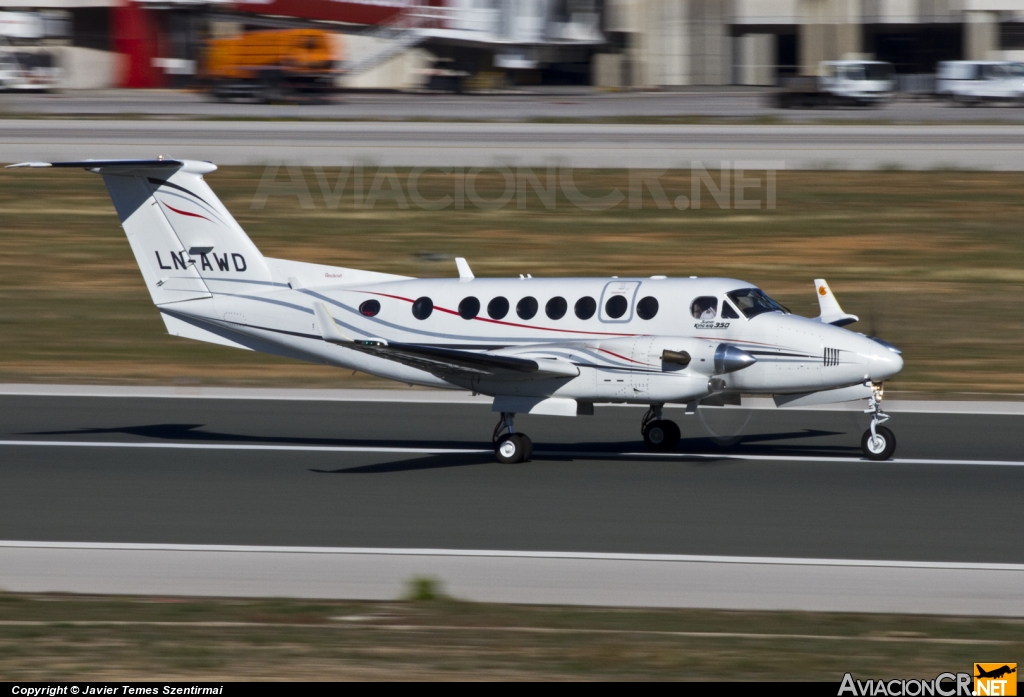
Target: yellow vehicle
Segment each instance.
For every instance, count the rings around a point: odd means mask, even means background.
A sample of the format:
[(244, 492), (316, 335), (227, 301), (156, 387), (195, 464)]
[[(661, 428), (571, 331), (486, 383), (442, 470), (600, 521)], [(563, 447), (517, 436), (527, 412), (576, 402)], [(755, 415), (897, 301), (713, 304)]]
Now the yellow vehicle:
[(200, 75), (212, 95), (217, 99), (250, 98), (273, 101), (324, 96), (333, 90), (339, 62), (342, 58), (336, 38), (329, 32), (317, 29), (286, 29), (249, 32), (235, 37), (209, 40)]

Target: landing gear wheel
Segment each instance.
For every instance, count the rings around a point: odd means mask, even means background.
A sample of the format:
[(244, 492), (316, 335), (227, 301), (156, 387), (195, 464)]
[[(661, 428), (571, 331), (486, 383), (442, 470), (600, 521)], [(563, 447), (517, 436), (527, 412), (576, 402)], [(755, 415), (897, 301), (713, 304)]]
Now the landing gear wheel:
[(525, 459), (526, 447), (522, 438), (517, 434), (505, 434), (496, 442), (495, 454), (498, 461), (504, 464), (515, 464), (521, 462)]
[(656, 451), (665, 451), (670, 450), (676, 446), (680, 437), (680, 431), (678, 427), (674, 422), (667, 420), (654, 420), (645, 425), (642, 432), (645, 444), (649, 449)]
[(519, 438), (523, 446), (523, 455), (522, 462), (530, 461), (532, 457), (533, 447), (532, 440), (524, 433), (513, 434)]
[(866, 430), (862, 437), (861, 442), (862, 451), (867, 459), (875, 461), (879, 461), (888, 460), (893, 454), (896, 448), (896, 440), (892, 431), (886, 427), (876, 426), (874, 437), (870, 428)]

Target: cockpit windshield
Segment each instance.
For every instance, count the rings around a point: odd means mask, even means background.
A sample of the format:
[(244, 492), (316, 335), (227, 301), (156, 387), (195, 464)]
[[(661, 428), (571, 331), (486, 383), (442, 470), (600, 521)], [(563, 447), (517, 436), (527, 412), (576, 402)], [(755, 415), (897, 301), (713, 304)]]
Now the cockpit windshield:
[(788, 314), (788, 310), (772, 299), (759, 289), (755, 288), (747, 288), (727, 293), (727, 296), (745, 316), (749, 319), (766, 312), (782, 312)]

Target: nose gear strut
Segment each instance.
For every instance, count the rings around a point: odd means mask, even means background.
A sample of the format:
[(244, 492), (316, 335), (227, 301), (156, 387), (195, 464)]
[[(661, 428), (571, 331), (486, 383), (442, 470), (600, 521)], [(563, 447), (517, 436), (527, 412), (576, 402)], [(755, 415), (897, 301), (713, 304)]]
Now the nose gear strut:
[(883, 411), (881, 406), (884, 390), (882, 385), (871, 383), (872, 393), (869, 398), (868, 407), (864, 412), (872, 415), (872, 419), (869, 427), (862, 436), (861, 447), (866, 458), (877, 461), (886, 460), (892, 457), (896, 447), (896, 440), (892, 431), (881, 425), (889, 420), (890, 416)]

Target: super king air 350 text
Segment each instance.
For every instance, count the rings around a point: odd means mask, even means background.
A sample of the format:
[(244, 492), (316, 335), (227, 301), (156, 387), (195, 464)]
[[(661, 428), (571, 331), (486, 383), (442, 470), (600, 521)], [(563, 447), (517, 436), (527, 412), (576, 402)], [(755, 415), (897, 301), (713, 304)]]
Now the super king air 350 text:
[(689, 414), (701, 403), (738, 404), (740, 394), (771, 395), (781, 407), (867, 399), (872, 422), (860, 441), (866, 457), (877, 461), (892, 457), (896, 444), (880, 406), (883, 381), (901, 372), (901, 352), (886, 342), (840, 328), (858, 319), (843, 312), (824, 280), (814, 282), (822, 314), (814, 319), (794, 316), (759, 289), (739, 280), (720, 278), (635, 278), (477, 279), (462, 258), (458, 259), (459, 278), (423, 279), (264, 257), (202, 178), (217, 168), (206, 162), (160, 159), (25, 163), (11, 167), (78, 167), (102, 175), (154, 302), (172, 335), (362, 371), (411, 384), (469, 390), (494, 397), (493, 409), (501, 414), (494, 436), (496, 456), (502, 462), (518, 462), (531, 457), (532, 441), (513, 426), (516, 413), (574, 416), (592, 413), (594, 403), (637, 403), (651, 406), (642, 422), (644, 441), (653, 449), (672, 449), (681, 435), (675, 423), (661, 417), (665, 403), (687, 404)]

